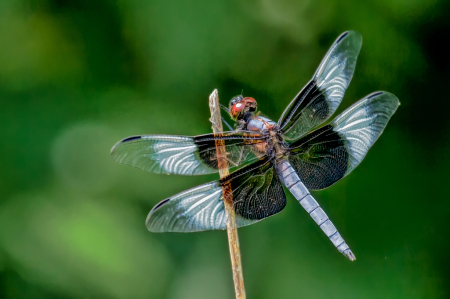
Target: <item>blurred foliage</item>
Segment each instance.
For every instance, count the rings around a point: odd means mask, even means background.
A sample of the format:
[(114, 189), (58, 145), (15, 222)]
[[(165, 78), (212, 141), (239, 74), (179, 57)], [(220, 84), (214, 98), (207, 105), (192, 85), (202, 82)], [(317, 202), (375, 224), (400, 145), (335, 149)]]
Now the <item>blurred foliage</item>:
[(248, 298), (449, 298), (448, 216), (450, 205), (445, 187), (448, 182), (450, 126), (447, 121), (449, 69), (450, 2), (434, 0), (331, 1), (257, 0), (246, 1), (40, 0), (2, 0), (0, 4), (0, 123), (2, 128), (0, 170), (0, 298), (232, 298), (234, 294), (225, 232), (217, 231), (192, 234), (152, 234), (146, 231), (143, 221), (151, 207), (162, 199), (188, 188), (218, 178), (214, 175), (203, 177), (160, 176), (113, 163), (108, 152), (119, 139), (136, 134), (169, 134), (194, 135), (211, 132), (207, 96), (217, 87), (223, 104), (238, 93), (256, 98), (262, 111), (276, 121), (290, 101), (310, 78), (330, 45), (339, 34), (348, 29), (358, 30), (365, 38), (354, 77), (339, 112), (374, 90), (387, 90), (397, 95), (402, 103), (383, 135), (360, 166), (348, 177), (329, 189), (314, 194), (350, 245), (357, 258), (352, 264), (340, 254), (289, 194), (286, 211), (259, 224), (239, 229)]

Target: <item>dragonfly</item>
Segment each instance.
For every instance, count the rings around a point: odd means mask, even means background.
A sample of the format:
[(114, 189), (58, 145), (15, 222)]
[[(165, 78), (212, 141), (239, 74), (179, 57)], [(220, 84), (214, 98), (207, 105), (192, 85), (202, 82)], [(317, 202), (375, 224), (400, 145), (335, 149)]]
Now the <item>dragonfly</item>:
[(216, 142), (223, 144), (226, 154), (225, 158), (232, 173), (221, 179), (194, 187), (163, 200), (154, 206), (146, 220), (146, 228), (152, 232), (191, 232), (226, 229), (227, 216), (224, 205), (224, 200), (232, 200), (236, 216), (237, 228), (250, 225), (281, 212), (287, 204), (283, 184), (322, 230), (339, 252), (353, 261), (355, 256), (328, 216), (310, 192), (330, 187), (353, 171), (362, 161), (371, 147), (381, 134), (400, 103), (396, 96), (388, 92), (380, 91), (372, 93), (355, 103), (329, 123), (322, 125), (337, 109), (352, 78), (362, 43), (362, 36), (357, 31), (347, 31), (339, 36), (328, 51), (311, 79), (289, 104), (277, 123), (257, 112), (257, 101), (253, 98), (239, 95), (232, 98), (228, 107), (222, 106), (235, 122), (235, 129), (227, 124), (230, 130), (217, 134), (208, 134), (196, 136), (142, 135), (128, 137), (116, 143), (110, 152), (114, 161), (155, 173), (185, 175), (204, 175), (218, 172), (219, 165), (216, 149)]

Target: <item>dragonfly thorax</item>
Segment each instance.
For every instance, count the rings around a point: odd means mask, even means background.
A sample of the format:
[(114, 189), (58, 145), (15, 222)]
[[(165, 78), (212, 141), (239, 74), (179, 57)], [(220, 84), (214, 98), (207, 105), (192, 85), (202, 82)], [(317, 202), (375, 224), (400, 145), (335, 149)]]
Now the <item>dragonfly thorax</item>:
[(247, 130), (254, 131), (262, 132), (266, 131), (271, 130), (271, 131), (276, 129), (277, 123), (263, 116), (257, 116), (257, 117), (250, 119), (247, 124)]
[(249, 131), (254, 131), (269, 135), (266, 143), (257, 145), (256, 146), (261, 152), (265, 152), (266, 154), (273, 153), (277, 155), (283, 155), (285, 150), (278, 124), (270, 119), (266, 117), (262, 116), (257, 116), (250, 119), (247, 123), (245, 129)]

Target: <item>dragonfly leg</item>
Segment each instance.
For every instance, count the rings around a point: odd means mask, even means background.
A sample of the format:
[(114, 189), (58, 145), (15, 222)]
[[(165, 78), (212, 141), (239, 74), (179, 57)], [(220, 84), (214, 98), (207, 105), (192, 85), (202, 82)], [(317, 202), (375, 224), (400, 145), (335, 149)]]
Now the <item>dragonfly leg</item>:
[(235, 130), (227, 123), (223, 117), (222, 116), (222, 120), (229, 129), (231, 131)]
[(219, 104), (222, 109), (224, 110), (229, 114), (230, 113), (228, 108), (221, 104)]

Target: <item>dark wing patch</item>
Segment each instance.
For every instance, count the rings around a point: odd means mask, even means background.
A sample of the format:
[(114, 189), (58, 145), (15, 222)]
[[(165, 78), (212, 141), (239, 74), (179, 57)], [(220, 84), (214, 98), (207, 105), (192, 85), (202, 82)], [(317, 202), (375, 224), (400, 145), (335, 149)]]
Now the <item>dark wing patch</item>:
[(291, 145), (291, 148), (289, 160), (307, 188), (311, 190), (317, 190), (327, 188), (345, 176), (348, 166), (349, 154), (346, 145), (346, 139), (338, 133), (334, 131), (332, 125), (328, 125), (315, 131), (301, 139)]
[(278, 213), (286, 207), (286, 197), (280, 181), (275, 171), (274, 163), (276, 158), (270, 157), (265, 158), (236, 171), (228, 176), (220, 180), (221, 185), (232, 191), (224, 195), (224, 200), (232, 199), (235, 208), (236, 214), (245, 219), (252, 220), (261, 220)]
[(323, 59), (312, 79), (299, 93), (288, 106), (278, 122), (286, 140), (295, 140), (307, 134), (312, 129), (317, 127), (330, 117), (335, 111), (341, 102), (347, 88), (351, 80), (356, 65), (356, 61), (362, 44), (362, 39), (360, 34), (354, 31), (349, 31), (342, 34), (333, 44)]
[(327, 188), (348, 174), (360, 164), (370, 148), (382, 133), (389, 120), (398, 107), (399, 102), (395, 95), (385, 92), (376, 92), (359, 101), (346, 110), (328, 125), (313, 132), (291, 144), (289, 148), (289, 160), (299, 175), (302, 181), (308, 189), (315, 190)]
[(317, 87), (317, 83), (312, 79), (297, 96), (294, 100), (296, 104), (286, 117), (286, 119), (281, 126), (285, 139), (290, 140), (297, 138), (303, 135), (321, 124), (329, 118), (335, 110), (331, 103), (328, 101), (326, 93)]

